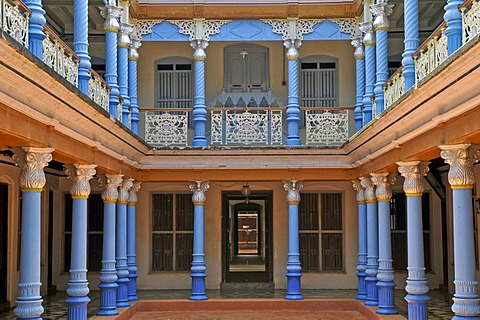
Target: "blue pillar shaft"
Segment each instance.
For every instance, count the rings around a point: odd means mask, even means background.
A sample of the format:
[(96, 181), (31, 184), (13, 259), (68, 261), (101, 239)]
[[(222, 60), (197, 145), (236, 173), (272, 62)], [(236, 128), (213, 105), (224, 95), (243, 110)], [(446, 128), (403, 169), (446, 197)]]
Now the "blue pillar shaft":
[(376, 60), (375, 59), (375, 46), (371, 45), (365, 45), (365, 60), (366, 76), (366, 80), (365, 93), (362, 101), (364, 106), (363, 113), (364, 120), (364, 124), (368, 124), (372, 119), (372, 103), (371, 98), (374, 93), (375, 77)]
[(41, 284), (40, 280), (41, 276), (40, 272), (41, 234), (41, 191), (28, 191), (22, 190), (22, 213), (21, 236), (20, 263), (20, 270), (19, 293), (16, 303), (17, 305), (14, 311), (18, 319), (41, 319), (41, 315), (44, 310), (42, 306), (42, 298), (40, 294), (40, 290)]
[(356, 297), (357, 300), (366, 300), (367, 296), (365, 277), (366, 278), (367, 253), (367, 216), (366, 205), (363, 201), (358, 204), (358, 262), (357, 266), (358, 288), (358, 293)]
[(67, 298), (68, 308), (68, 319), (75, 320), (82, 320), (87, 318), (87, 305), (90, 300), (87, 296), (89, 292), (87, 277), (87, 199), (74, 197), (73, 199), (72, 222), (71, 264), (70, 273), (70, 279), (68, 284), (67, 293), (70, 296)]
[(42, 5), (42, 0), (25, 0), (24, 3), (32, 12), (29, 17), (29, 24), (28, 28), (29, 38), (29, 49), (34, 55), (40, 59), (42, 59), (43, 55), (43, 41), (46, 36), (43, 30), (44, 26), (46, 23), (45, 12)]
[(394, 291), (395, 283), (393, 282), (394, 278), (394, 272), (392, 264), (391, 239), (390, 222), (390, 201), (378, 201), (378, 219), (379, 241), (379, 265), (377, 277), (378, 281), (377, 283), (378, 293), (378, 308), (376, 312), (378, 314), (394, 314), (398, 313), (395, 308), (394, 303)]
[(404, 51), (402, 55), (402, 64), (404, 67), (403, 75), (405, 80), (405, 91), (409, 90), (415, 83), (415, 66), (414, 61), (412, 56), (414, 52), (418, 49), (419, 43), (419, 35), (418, 0), (405, 0), (404, 3), (404, 30), (405, 36), (404, 45)]
[(135, 204), (131, 204), (129, 203), (127, 207), (127, 264), (129, 273), (128, 278), (129, 278), (128, 297), (128, 301), (135, 301), (139, 300), (137, 295), (136, 282), (137, 276), (138, 278), (137, 271), (138, 269), (136, 263), (136, 208)]
[(376, 31), (376, 82), (374, 91), (375, 95), (376, 113), (377, 115), (384, 110), (384, 93), (383, 86), (388, 78), (388, 36), (387, 38), (388, 31), (383, 29)]
[(287, 294), (285, 299), (290, 300), (299, 300), (303, 299), (301, 291), (301, 275), (302, 277), (301, 268), (299, 246), (299, 233), (298, 210), (298, 204), (289, 204), (288, 208), (289, 210), (288, 241), (288, 259), (286, 268), (287, 272), (286, 274), (287, 278)]
[(448, 55), (450, 55), (462, 46), (462, 15), (459, 9), (459, 5), (460, 5), (464, 2), (460, 0), (448, 0), (445, 9), (444, 19), (447, 23), (447, 27), (444, 33), (447, 37), (447, 43)]
[(298, 66), (299, 62), (298, 58), (289, 58), (288, 61), (288, 100), (286, 113), (287, 115), (288, 137), (287, 135), (286, 145), (291, 145), (296, 146), (301, 145), (301, 142), (299, 134), (300, 118), (300, 113), (298, 97)]
[(118, 286), (116, 282), (117, 280), (117, 275), (115, 267), (116, 260), (115, 259), (115, 250), (116, 236), (115, 232), (116, 220), (116, 206), (115, 202), (110, 202), (104, 201), (104, 217), (103, 240), (102, 268), (100, 274), (100, 280), (101, 282), (99, 286), (101, 292), (100, 295), (100, 307), (97, 315), (104, 316), (111, 316), (119, 314), (116, 308), (116, 293)]
[(194, 133), (193, 146), (207, 146), (206, 134), (206, 130), (207, 112), (205, 102), (205, 62), (202, 58), (198, 60), (195, 60), (195, 101), (193, 111)]
[(116, 267), (118, 279), (117, 282), (118, 286), (117, 290), (116, 303), (117, 308), (126, 308), (130, 307), (130, 303), (128, 301), (128, 286), (129, 282), (128, 275), (129, 274), (127, 264), (127, 211), (127, 204), (122, 202), (117, 202), (116, 239)]
[(90, 72), (91, 64), (88, 50), (89, 46), (88, 39), (88, 0), (73, 0), (74, 10), (74, 39), (73, 44), (74, 50), (80, 59), (78, 70), (78, 87), (84, 94), (89, 95), (89, 81), (91, 78)]
[(364, 95), (365, 85), (365, 59), (356, 59), (356, 102), (354, 111), (355, 115), (356, 131), (359, 131), (363, 126), (363, 119), (362, 106), (363, 108), (362, 100)]
[(193, 245), (193, 257), (191, 270), (192, 284), (192, 293), (189, 300), (206, 300), (207, 298), (205, 291), (206, 266), (204, 259), (204, 204), (194, 204), (194, 222)]
[(367, 254), (366, 279), (367, 296), (365, 304), (367, 306), (378, 306), (378, 292), (376, 284), (378, 279), (376, 278), (378, 265), (378, 227), (377, 206), (377, 202), (367, 202)]
[(109, 112), (114, 118), (118, 118), (118, 112), (117, 110), (119, 102), (118, 76), (117, 75), (117, 32), (107, 31), (106, 34), (105, 45), (106, 55), (106, 68), (105, 79), (107, 83), (111, 89), (109, 99)]
[[(425, 274), (423, 236), (422, 213), (422, 208), (421, 195), (407, 195), (407, 230), (408, 252), (408, 273), (406, 290), (408, 293), (405, 299), (408, 303), (408, 311), (409, 319), (413, 320), (428, 319), (428, 313), (427, 302), (429, 298), (426, 294), (428, 290)], [(415, 292), (426, 292), (418, 294)]]
[(474, 246), (474, 235), (472, 199), (472, 190), (470, 187), (466, 188), (459, 188), (457, 187), (453, 189), (453, 217), (454, 239), (455, 293), (453, 298), (454, 302), (452, 309), (455, 313), (454, 319), (479, 319), (480, 313), (479, 297), (477, 290), (476, 270)]
[(130, 99), (128, 95), (128, 71), (129, 73), (128, 66), (128, 47), (118, 46), (118, 77), (119, 93), (123, 100), (122, 111), (122, 124), (128, 127), (128, 120), (130, 103)]
[(138, 92), (137, 87), (138, 83), (137, 76), (137, 60), (131, 59), (129, 61), (129, 91), (131, 111), (131, 131), (138, 135), (139, 110), (137, 98)]

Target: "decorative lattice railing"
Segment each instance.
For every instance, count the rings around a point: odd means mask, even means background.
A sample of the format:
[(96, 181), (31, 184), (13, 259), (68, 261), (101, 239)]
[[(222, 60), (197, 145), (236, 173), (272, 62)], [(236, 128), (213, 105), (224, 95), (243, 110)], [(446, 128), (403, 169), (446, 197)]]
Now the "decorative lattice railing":
[(349, 136), (348, 123), (349, 125), (349, 111), (352, 108), (300, 108), (305, 113), (306, 145), (331, 146), (341, 146), (348, 140)]
[(91, 99), (95, 102), (101, 107), (108, 112), (109, 110), (109, 100), (110, 88), (103, 78), (99, 75), (92, 69), (90, 69), (91, 78), (89, 81), (89, 95)]
[(185, 146), (188, 142), (188, 119), (191, 109), (142, 109), (145, 113), (145, 141), (153, 146)]
[(480, 1), (477, 0), (475, 1), (470, 0), (463, 3), (460, 7), (462, 14), (462, 20), (463, 30), (462, 43), (464, 44), (468, 42), (473, 39), (476, 35), (480, 33)]
[(22, 1), (18, 1), (0, 0), (1, 8), (0, 12), (1, 18), (0, 17), (1, 24), (3, 31), (7, 33), (18, 42), (27, 48), (28, 48), (28, 32), (29, 16), (31, 12)]
[(390, 107), (404, 94), (405, 90), (405, 80), (403, 76), (403, 67), (397, 70), (386, 82), (384, 86), (384, 97), (385, 109)]
[(43, 42), (43, 62), (50, 67), (69, 82), (75, 86), (78, 86), (78, 67), (80, 59), (71, 48), (66, 45), (48, 26), (44, 26), (44, 31), (47, 35)]

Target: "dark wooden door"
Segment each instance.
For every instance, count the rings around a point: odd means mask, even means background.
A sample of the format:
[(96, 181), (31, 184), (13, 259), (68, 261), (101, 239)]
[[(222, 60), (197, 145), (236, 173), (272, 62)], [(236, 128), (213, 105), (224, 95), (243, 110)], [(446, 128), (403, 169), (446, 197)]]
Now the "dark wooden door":
[(7, 301), (7, 265), (8, 235), (8, 185), (6, 184), (0, 183), (0, 311), (4, 310), (9, 308), (9, 304)]

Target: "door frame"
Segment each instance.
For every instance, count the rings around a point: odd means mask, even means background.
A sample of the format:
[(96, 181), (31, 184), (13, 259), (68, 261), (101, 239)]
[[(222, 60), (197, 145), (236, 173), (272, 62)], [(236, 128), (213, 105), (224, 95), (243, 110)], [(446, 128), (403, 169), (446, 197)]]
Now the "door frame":
[(246, 198), (238, 192), (224, 191), (222, 193), (222, 283), (243, 282), (262, 282), (269, 283), (273, 282), (273, 200), (273, 191), (253, 191), (248, 197), (249, 201), (256, 200), (265, 200), (265, 237), (263, 240), (265, 243), (265, 256), (266, 276), (262, 274), (263, 278), (257, 281), (256, 276), (252, 275), (251, 279), (243, 277), (244, 273), (237, 273), (234, 275), (228, 272), (228, 240), (229, 214), (229, 201), (234, 200), (243, 200)]
[(0, 253), (1, 254), (0, 261), (2, 263), (2, 267), (3, 271), (0, 278), (0, 283), (4, 283), (0, 287), (1, 292), (0, 297), (0, 312), (4, 311), (9, 309), (10, 305), (8, 298), (8, 283), (9, 279), (8, 270), (8, 236), (9, 228), (8, 224), (9, 222), (8, 215), (9, 217), (10, 196), (9, 192), (10, 192), (11, 185), (0, 180), (0, 192), (0, 196), (5, 202), (2, 201), (0, 208), (0, 222), (1, 220), (0, 227), (2, 229), (0, 233), (2, 236), (0, 239), (0, 246), (2, 246)]

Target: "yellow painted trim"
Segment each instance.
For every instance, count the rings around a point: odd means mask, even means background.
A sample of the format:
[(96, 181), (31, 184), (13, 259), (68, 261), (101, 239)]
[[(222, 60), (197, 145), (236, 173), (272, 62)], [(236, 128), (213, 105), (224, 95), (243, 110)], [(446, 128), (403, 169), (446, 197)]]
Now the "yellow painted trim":
[(138, 61), (138, 59), (136, 58), (130, 58), (127, 60), (132, 61)]
[(454, 189), (472, 189), (473, 187), (473, 185), (452, 185), (451, 188)]
[(287, 60), (288, 60), (291, 61), (289, 60), (294, 60), (298, 61), (300, 59), (298, 58), (287, 58)]
[(127, 202), (122, 202), (124, 201), (120, 202), (117, 201), (117, 204), (127, 204)]
[(116, 29), (106, 29), (105, 32), (111, 32), (118, 33), (118, 30)]
[(88, 199), (88, 196), (72, 196), (72, 199)]
[(102, 202), (107, 203), (115, 203), (118, 201), (114, 200), (105, 200)]
[(367, 204), (376, 203), (378, 202), (375, 200), (367, 200), (365, 203)]
[(388, 30), (388, 28), (386, 27), (379, 27), (375, 29), (375, 31), (382, 30)]
[(194, 61), (204, 61), (207, 59), (205, 58), (198, 58), (194, 59)]
[(43, 188), (22, 188), (21, 191), (24, 192), (42, 192), (43, 190)]
[(136, 202), (128, 202), (127, 205), (130, 206), (136, 206)]
[(422, 196), (423, 193), (406, 193), (407, 198), (409, 195), (410, 197), (417, 196)]
[(372, 44), (364, 44), (364, 46), (373, 46), (377, 45), (374, 43)]
[(291, 201), (293, 202), (288, 202), (288, 205), (299, 205), (299, 201)]
[(117, 48), (125, 49), (129, 49), (129, 46), (119, 45), (117, 45)]
[(378, 199), (380, 200), (376, 200), (379, 202), (390, 202), (390, 199)]
[(363, 60), (366, 58), (363, 56), (361, 57), (355, 57), (355, 60)]
[(366, 202), (364, 201), (357, 201), (357, 204), (366, 204)]
[(193, 204), (196, 206), (203, 206), (206, 204), (203, 202), (194, 202)]

